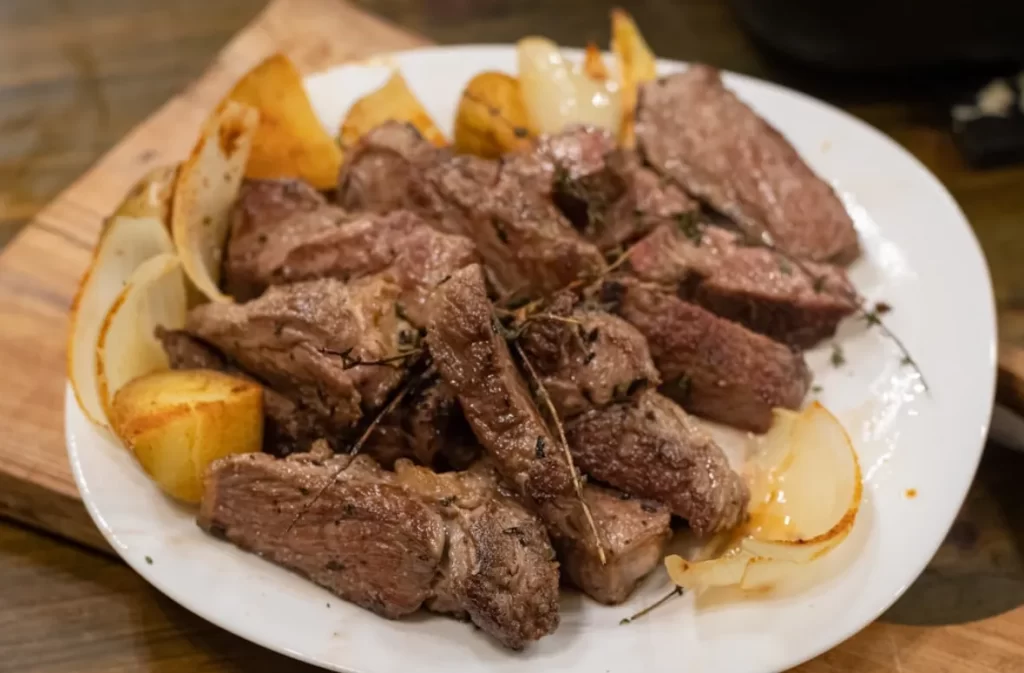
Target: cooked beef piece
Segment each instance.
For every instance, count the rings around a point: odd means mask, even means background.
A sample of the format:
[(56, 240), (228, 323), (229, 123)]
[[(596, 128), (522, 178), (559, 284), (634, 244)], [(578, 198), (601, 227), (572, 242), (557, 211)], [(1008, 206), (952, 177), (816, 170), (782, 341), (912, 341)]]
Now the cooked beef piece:
[(327, 203), (323, 196), (307, 183), (293, 179), (246, 180), (230, 213), (230, 229), (223, 266), (225, 291), (239, 301), (245, 301), (256, 296), (265, 289), (270, 270), (266, 270), (266, 259), (280, 255), (276, 247), (283, 244), (287, 250), (290, 241), (301, 241), (307, 236), (332, 228), (345, 219), (346, 215), (344, 211)]
[(536, 369), (561, 418), (565, 419), (593, 408), (628, 399), (660, 383), (658, 372), (653, 363), (645, 338), (623, 319), (603, 311), (574, 308), (576, 297), (569, 291), (556, 296), (546, 309), (528, 319), (519, 340), (525, 354)]
[(419, 464), (442, 469), (465, 469), (479, 457), (480, 448), (462, 413), (455, 395), (449, 386), (435, 375), (424, 379), (411, 388), (399, 406), (383, 418), (364, 446), (363, 452), (373, 457), (385, 467), (391, 467), (398, 458), (410, 458)]
[(629, 494), (665, 503), (674, 514), (686, 519), (697, 534), (706, 535), (730, 529), (739, 523), (745, 514), (749, 494), (743, 481), (731, 468), (721, 448), (675, 403), (654, 391), (648, 391), (632, 402), (591, 411), (566, 423), (567, 436), (576, 465), (584, 472)]
[[(322, 420), (311, 410), (302, 408), (276, 391), (264, 385), (263, 390), (264, 429), (263, 442), (264, 450), (274, 455), (285, 455), (308, 448), (311, 442), (322, 435), (324, 431)], [(184, 330), (168, 330), (158, 327), (156, 334), (169, 358), (172, 369), (209, 369), (247, 378), (252, 377), (227, 361), (225, 357), (213, 347), (201, 341)]]
[(162, 327), (157, 327), (155, 334), (168, 357), (171, 368), (180, 370), (199, 369), (206, 369), (230, 373), (232, 370), (221, 353), (214, 348), (194, 337), (184, 330), (169, 330)]
[(260, 297), (245, 304), (210, 303), (198, 306), (189, 313), (186, 326), (188, 332), (216, 347), (242, 368), (295, 403), (300, 409), (312, 411), (332, 431), (344, 430), (355, 424), (364, 412), (381, 407), (404, 375), (395, 365), (365, 364), (393, 356), (398, 352), (398, 335), (402, 327), (395, 309), (399, 288), (386, 280), (370, 278), (347, 284), (331, 278), (273, 287)]
[(417, 211), (434, 208), (433, 194), (424, 177), (424, 170), (450, 156), (447, 151), (435, 147), (421, 136), (413, 125), (396, 121), (388, 121), (370, 131), (348, 152), (339, 177), (338, 202), (345, 210), (387, 213), (400, 208)]
[(671, 536), (669, 509), (657, 502), (634, 498), (614, 490), (589, 484), (584, 488), (584, 496), (602, 536), (602, 543), (608, 554), (608, 562), (602, 565), (597, 557), (583, 553), (577, 548), (563, 549), (556, 543), (562, 566), (570, 581), (598, 601), (607, 604), (617, 604), (626, 600), (641, 580), (662, 562), (666, 545)]
[(620, 248), (640, 238), (660, 224), (667, 223), (678, 224), (696, 216), (700, 205), (676, 186), (660, 177), (648, 168), (642, 167), (635, 158), (628, 163), (627, 194), (614, 203), (599, 227), (587, 237), (604, 251)]
[(502, 643), (516, 649), (553, 631), (558, 625), (558, 575), (553, 552), (540, 522), (514, 501), (504, 496), (486, 470), (439, 475), (398, 462), (398, 474), (382, 471), (370, 458), (341, 456), (325, 460), (316, 452), (280, 460), (261, 454), (232, 456), (215, 462), (208, 471), (198, 521), (202, 528), (301, 574), (350, 601), (391, 619), (401, 617), (423, 607), (467, 617)]
[[(230, 456), (212, 463), (207, 473), (197, 522), (204, 529), (304, 576), (345, 599), (391, 619), (415, 612), (430, 596), (445, 550), (446, 528), (441, 512), (401, 486), (388, 483), (388, 478), (370, 458), (344, 456), (324, 462), (300, 453), (282, 461), (262, 453)], [(314, 503), (308, 504), (339, 468), (338, 476)]]
[(487, 297), (481, 267), (474, 265), (460, 270), (438, 288), (431, 300), (431, 322), (428, 327), (427, 343), (435, 365), (442, 378), (456, 393), (474, 434), (505, 477), (527, 501), (535, 504), (553, 538), (594, 550), (594, 542), (582, 504), (575, 494), (571, 469), (535, 405), (526, 384), (516, 368), (504, 339), (495, 332), (492, 306)]
[(681, 295), (721, 316), (741, 323), (755, 331), (797, 347), (809, 347), (834, 333), (839, 322), (856, 310), (856, 293), (842, 269), (828, 264), (805, 262), (797, 265), (767, 248), (745, 246), (737, 235), (718, 227), (692, 223), (685, 227), (661, 226), (633, 247), (627, 262), (633, 273), (643, 280), (678, 286)]
[(318, 209), (297, 212), (279, 221), (276, 226), (256, 237), (229, 241), (229, 263), (233, 256), (246, 261), (227, 265), (226, 270), (231, 286), (251, 288), (253, 297), (269, 286), (332, 276), (344, 281), (382, 272), (402, 288), (402, 305), (410, 319), (422, 325), (423, 306), (432, 288), (453, 271), (476, 260), (473, 243), (465, 237), (440, 233), (410, 211), (395, 211), (385, 215), (365, 214), (342, 221), (334, 213), (340, 209), (325, 205)]
[(640, 237), (659, 223), (678, 220), (681, 216), (698, 211), (698, 204), (675, 186), (662, 180), (657, 174), (642, 166), (635, 152), (618, 147), (615, 138), (605, 130), (593, 127), (577, 126), (558, 134), (541, 138), (536, 153), (550, 164), (555, 201), (578, 229), (601, 250), (610, 251)]
[(769, 234), (776, 245), (798, 258), (839, 263), (851, 262), (860, 252), (854, 225), (834, 190), (809, 168), (789, 142), (723, 84), (719, 71), (699, 64), (686, 71), (641, 85), (636, 130), (638, 146), (646, 161), (657, 171), (732, 220), (750, 235)]
[(446, 210), (437, 226), (446, 231), (462, 234), (472, 239), (502, 293), (532, 296), (550, 293), (564, 287), (578, 278), (598, 275), (605, 267), (603, 257), (596, 247), (584, 240), (559, 211), (548, 196), (538, 191), (535, 183), (544, 183), (530, 174), (531, 167), (545, 170), (539, 159), (530, 155), (514, 155), (499, 164), (472, 157), (458, 157), (431, 168), (427, 174)]
[(481, 461), (466, 471), (438, 474), (401, 460), (396, 467), (397, 481), (426, 498), (433, 499), (445, 518), (447, 529), (446, 556), (426, 607), (433, 611), (469, 616), (475, 624), (509, 647), (517, 649), (554, 631), (558, 624), (558, 565), (546, 532), (540, 520), (504, 491), (492, 466)]
[(615, 305), (619, 314), (637, 328), (647, 339), (652, 356), (664, 382), (660, 390), (693, 413), (740, 428), (761, 433), (771, 426), (771, 410), (776, 407), (795, 409), (800, 405), (810, 383), (810, 373), (801, 355), (781, 344), (731, 321), (718, 317), (659, 288), (626, 279), (608, 281), (602, 291), (608, 301)]

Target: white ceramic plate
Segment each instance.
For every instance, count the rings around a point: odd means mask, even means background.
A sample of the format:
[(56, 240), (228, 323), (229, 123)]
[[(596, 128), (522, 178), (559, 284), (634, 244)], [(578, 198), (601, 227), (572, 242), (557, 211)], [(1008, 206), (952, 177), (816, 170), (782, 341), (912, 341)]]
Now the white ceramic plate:
[[(194, 524), (192, 512), (164, 498), (121, 447), (86, 421), (68, 393), (66, 419), (69, 454), (82, 495), (96, 524), (121, 556), (152, 584), (185, 607), (244, 638), (299, 659), (336, 670), (380, 673), (399, 670), (435, 673), (520, 670), (768, 673), (796, 665), (838, 644), (882, 613), (922, 571), (947, 531), (972, 480), (987, 431), (993, 396), (995, 359), (994, 302), (985, 260), (960, 209), (938, 181), (914, 158), (882, 134), (839, 110), (787, 89), (731, 74), (726, 82), (785, 134), (818, 172), (837, 186), (856, 222), (866, 255), (852, 267), (852, 277), (863, 295), (894, 306), (886, 320), (905, 341), (924, 372), (931, 391), (926, 394), (893, 345), (854, 320), (842, 327), (839, 339), (849, 364), (833, 368), (828, 345), (808, 355), (824, 402), (842, 418), (855, 441), (867, 480), (866, 500), (852, 536), (818, 584), (796, 594), (697, 606), (689, 596), (677, 599), (638, 622), (620, 627), (619, 621), (668, 591), (666, 574), (659, 569), (626, 605), (609, 609), (565, 591), (559, 631), (519, 653), (508, 652), (469, 625), (427, 614), (399, 622), (387, 621), (343, 601), (292, 574), (203, 534)], [(509, 47), (458, 47), (411, 51), (392, 58), (441, 127), (450, 126), (458, 94), (472, 75), (487, 68), (515, 72), (514, 51)], [(383, 82), (388, 70), (378, 65), (346, 66), (308, 79), (313, 104), (325, 124), (334, 130), (352, 101)], [(663, 62), (666, 73), (684, 65)]]

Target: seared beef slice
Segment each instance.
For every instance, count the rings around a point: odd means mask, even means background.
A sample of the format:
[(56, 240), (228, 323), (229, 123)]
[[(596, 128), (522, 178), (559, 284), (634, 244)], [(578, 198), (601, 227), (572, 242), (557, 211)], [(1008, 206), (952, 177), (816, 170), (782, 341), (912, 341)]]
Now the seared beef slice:
[(527, 387), (516, 368), (504, 339), (495, 332), (492, 307), (487, 297), (481, 268), (474, 265), (459, 271), (437, 289), (432, 299), (427, 341), (434, 363), (445, 382), (456, 392), (468, 421), (481, 444), (493, 458), (501, 472), (523, 497), (537, 505), (554, 538), (566, 538), (593, 547), (582, 505), (575, 493), (570, 468), (534, 404)]
[(698, 204), (678, 188), (642, 166), (636, 153), (619, 147), (614, 137), (606, 130), (593, 127), (575, 127), (558, 134), (542, 138), (538, 145), (537, 153), (552, 166), (554, 200), (584, 236), (601, 250), (610, 251), (642, 236), (660, 223), (675, 221), (698, 210)]
[(843, 271), (832, 265), (810, 262), (795, 265), (784, 257), (766, 248), (745, 246), (736, 234), (717, 227), (693, 223), (686, 227), (667, 225), (660, 226), (632, 248), (628, 263), (634, 275), (644, 280), (680, 287), (680, 293), (718, 315), (740, 323), (755, 331), (797, 347), (809, 347), (834, 334), (839, 322), (854, 312), (856, 305), (856, 293)]
[[(470, 265), (440, 286), (431, 301), (432, 317), (427, 339), (433, 360), (443, 378), (455, 391), (473, 431), (508, 483), (540, 514), (563, 561), (591, 569), (579, 585), (598, 600), (617, 601), (625, 597), (621, 592), (605, 593), (602, 586), (628, 587), (627, 592), (660, 561), (658, 554), (631, 554), (635, 548), (628, 539), (660, 548), (669, 535), (667, 511), (662, 519), (628, 519), (624, 522), (634, 527), (635, 536), (625, 536), (618, 546), (610, 545), (607, 533), (598, 531), (608, 562), (602, 565), (584, 507), (575, 493), (570, 467), (533, 402), (526, 385), (515, 366), (504, 339), (494, 331), (491, 303), (487, 300), (481, 268)], [(619, 553), (629, 557), (618, 559)]]
[[(199, 526), (234, 543), (304, 575), (342, 597), (391, 619), (426, 608), (467, 617), (507, 646), (517, 649), (557, 628), (558, 575), (553, 552), (540, 522), (515, 502), (500, 495), (486, 472), (435, 474), (425, 469), (399, 464), (400, 475), (382, 471), (370, 458), (341, 456), (322, 462), (306, 454), (282, 460), (259, 454), (232, 456), (213, 463), (208, 473), (199, 515)], [(310, 507), (311, 498), (330, 484)]]
[[(283, 460), (263, 454), (243, 454), (215, 461), (207, 473), (198, 520), (199, 526), (259, 555), (306, 576), (345, 599), (392, 619), (415, 612), (430, 595), (444, 551), (446, 537), (444, 520), (435, 509), (399, 486), (388, 484), (376, 464), (364, 456), (349, 463), (320, 463), (302, 454)], [(296, 518), (337, 469), (346, 466), (334, 481), (301, 517)]]
[(555, 630), (558, 624), (558, 565), (546, 532), (540, 520), (501, 489), (498, 476), (489, 463), (479, 462), (466, 471), (437, 474), (404, 460), (396, 464), (397, 481), (437, 505), (446, 521), (448, 545), (440, 576), (426, 605), (430, 610), (458, 615), (467, 614), (473, 622), (508, 646), (518, 648)]
[[(453, 271), (477, 260), (474, 248), (469, 238), (438, 232), (410, 211), (396, 211), (386, 215), (364, 214), (339, 221), (328, 213), (333, 207), (324, 205), (320, 210), (297, 212), (282, 220), (258, 239), (259, 251), (247, 253), (248, 264), (228, 265), (229, 283), (234, 286), (246, 285), (259, 293), (268, 286), (329, 277), (345, 281), (380, 273), (397, 283), (403, 291), (401, 300), (408, 316), (415, 322), (423, 321), (423, 306), (431, 290)], [(229, 261), (233, 250), (238, 257), (243, 243), (229, 240)]]
[(621, 318), (601, 311), (573, 307), (575, 297), (567, 292), (558, 295), (544, 311), (529, 318), (519, 340), (524, 352), (536, 369), (561, 418), (565, 419), (593, 408), (625, 400), (659, 384), (660, 380), (643, 335)]
[(657, 171), (731, 219), (751, 235), (769, 234), (777, 246), (793, 255), (815, 261), (850, 262), (860, 253), (857, 235), (849, 215), (831, 187), (814, 174), (787, 140), (723, 85), (719, 71), (701, 65), (641, 86), (636, 130), (639, 149), (649, 164)]
[(427, 173), (446, 212), (437, 225), (444, 230), (462, 234), (472, 239), (502, 293), (529, 296), (551, 293), (582, 277), (596, 276), (605, 268), (604, 259), (596, 247), (582, 238), (544, 192), (548, 167), (533, 156), (515, 155), (498, 164), (473, 157), (457, 157), (433, 168)]
[(742, 480), (731, 468), (722, 450), (678, 405), (652, 390), (642, 395), (634, 402), (591, 411), (570, 421), (565, 428), (576, 465), (589, 475), (632, 495), (648, 498), (665, 503), (673, 513), (688, 520), (691, 528), (701, 536), (733, 528), (745, 514), (749, 494)]
[(375, 361), (395, 355), (398, 350), (399, 321), (394, 310), (399, 287), (382, 279), (367, 279), (346, 285), (332, 278), (272, 288), (259, 298), (244, 304), (211, 303), (198, 306), (190, 312), (186, 326), (188, 332), (213, 345), (248, 372), (304, 409), (308, 409), (324, 420), (325, 428), (336, 431), (347, 429), (356, 423), (364, 411), (379, 408), (403, 377), (401, 371), (395, 367), (358, 363)]
[(671, 536), (670, 511), (663, 505), (653, 501), (629, 497), (617, 491), (588, 483), (584, 489), (584, 496), (600, 533), (603, 547), (607, 552), (606, 563), (601, 563), (600, 559), (575, 547), (558, 547), (562, 566), (571, 582), (599, 602), (613, 605), (625, 601), (643, 578), (662, 562), (666, 545)]
[(423, 138), (411, 124), (389, 121), (373, 129), (360, 139), (357, 145), (348, 152), (339, 178), (338, 203), (349, 211), (368, 211), (378, 213), (386, 213), (399, 209), (430, 211), (434, 206), (433, 194), (424, 177), (424, 170), (447, 157), (447, 152), (436, 148)]
[(771, 410), (776, 407), (799, 408), (810, 382), (810, 373), (801, 355), (783, 345), (680, 299), (656, 287), (625, 281), (610, 284), (605, 290), (617, 303), (619, 314), (637, 328), (647, 339), (655, 363), (664, 382), (661, 391), (693, 413), (740, 428), (760, 432), (766, 431), (772, 423)]
[(344, 211), (328, 204), (322, 195), (304, 181), (291, 179), (273, 180), (246, 180), (230, 212), (230, 228), (223, 269), (225, 291), (239, 301), (245, 301), (259, 295), (269, 283), (274, 261), (286, 254), (289, 244), (334, 228), (347, 217)]

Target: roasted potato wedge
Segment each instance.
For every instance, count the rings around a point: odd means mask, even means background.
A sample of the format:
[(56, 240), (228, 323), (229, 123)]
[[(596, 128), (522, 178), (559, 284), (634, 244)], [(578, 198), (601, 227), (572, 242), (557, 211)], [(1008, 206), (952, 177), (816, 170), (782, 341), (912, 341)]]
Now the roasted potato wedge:
[(609, 79), (609, 73), (601, 52), (595, 43), (589, 42), (586, 47), (583, 66), (584, 73), (593, 80), (602, 81)]
[(80, 408), (92, 422), (106, 426), (107, 420), (99, 390), (98, 372), (96, 366), (96, 349), (104, 320), (115, 301), (138, 267), (151, 258), (173, 252), (174, 246), (163, 223), (155, 217), (140, 218), (115, 215), (100, 236), (90, 265), (81, 281), (71, 308), (71, 322), (67, 345), (68, 376)]
[(620, 82), (622, 122), (620, 128), (620, 142), (627, 147), (633, 147), (635, 143), (635, 118), (639, 84), (656, 79), (656, 59), (631, 16), (622, 9), (614, 9), (611, 14), (612, 33), (611, 48), (617, 59)]
[(150, 372), (168, 368), (168, 358), (155, 334), (156, 327), (179, 329), (184, 326), (187, 310), (185, 278), (178, 258), (172, 254), (162, 254), (148, 260), (138, 267), (114, 301), (103, 321), (96, 347), (95, 368), (100, 399), (106, 414), (110, 416), (112, 399), (115, 393), (128, 382)]
[(114, 431), (131, 450), (142, 467), (166, 493), (184, 502), (196, 503), (201, 499), (205, 469), (211, 462), (226, 455), (259, 451), (262, 443), (263, 422), (262, 409), (262, 388), (256, 383), (209, 370), (169, 370), (146, 375), (132, 381), (118, 391), (113, 400), (111, 418)]
[(410, 89), (405, 78), (396, 70), (386, 83), (379, 89), (358, 100), (353, 104), (342, 123), (339, 134), (340, 143), (343, 148), (351, 147), (370, 130), (388, 121), (397, 121), (410, 123), (419, 131), (421, 135), (435, 146), (442, 147), (447, 145), (448, 141)]
[(245, 167), (245, 176), (258, 179), (288, 177), (300, 178), (321, 189), (334, 188), (342, 161), (341, 150), (317, 117), (306, 94), (301, 75), (291, 61), (282, 54), (275, 54), (264, 61), (240, 80), (229, 94), (228, 98), (259, 110), (259, 122), (253, 141), (253, 147)]
[(170, 230), (170, 210), (173, 191), (179, 167), (175, 165), (157, 167), (148, 173), (135, 184), (115, 211), (108, 223), (115, 217), (122, 216), (139, 218), (146, 217), (152, 217), (161, 221)]
[(205, 124), (191, 155), (181, 167), (174, 192), (172, 207), (172, 236), (184, 269), (189, 278), (202, 294), (214, 301), (231, 301), (219, 288), (221, 262), (229, 227), (229, 211), (236, 199), (253, 142), (259, 115), (256, 109), (228, 99), (216, 108)]
[(495, 159), (506, 153), (528, 149), (532, 144), (533, 133), (529, 129), (529, 119), (517, 79), (502, 72), (484, 72), (477, 75), (468, 83), (461, 96), (454, 125), (454, 144), (456, 151)]

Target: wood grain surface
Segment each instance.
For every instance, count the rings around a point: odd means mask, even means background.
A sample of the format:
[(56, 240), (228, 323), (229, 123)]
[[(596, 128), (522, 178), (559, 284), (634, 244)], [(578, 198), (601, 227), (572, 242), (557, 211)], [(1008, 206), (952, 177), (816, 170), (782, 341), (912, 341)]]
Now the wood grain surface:
[[(64, 459), (62, 422), (65, 313), (102, 218), (140, 174), (185, 153), (206, 110), (239, 75), (272, 50), (285, 49), (307, 73), (348, 59), (425, 43), (416, 32), (440, 42), (508, 42), (528, 33), (543, 33), (569, 46), (607, 38), (607, 2), (579, 0), (551, 3), (509, 0), (369, 0), (360, 4), (409, 30), (399, 29), (337, 0), (277, 0), (261, 13), (259, 1), (10, 0), (0, 7), (0, 241), (24, 228), (0, 256), (0, 367), (4, 380), (0, 404), (0, 508), (9, 516), (101, 549), (103, 543), (80, 505)], [(109, 557), (0, 523), (0, 671), (308, 670), (223, 633), (160, 597), (129, 570)], [(992, 264), (1003, 338), (1001, 391), (1012, 396), (1024, 390), (1024, 357), (1013, 348), (1024, 343), (1024, 274), (1016, 265), (1024, 250), (1024, 168), (981, 172), (963, 166), (945, 129), (944, 97), (973, 82), (978, 73), (949, 71), (884, 80), (815, 73), (760, 52), (740, 33), (723, 3), (710, 0), (649, 0), (630, 8), (661, 56), (698, 60), (789, 84), (842, 106), (890, 134), (920, 158), (950, 188), (973, 223)], [(798, 669), (800, 673), (867, 672), (1024, 671), (1024, 497), (1016, 487), (1024, 458), (990, 446), (972, 494), (950, 536), (923, 576), (882, 620), (837, 649)], [(42, 206), (143, 117), (145, 121), (48, 206)], [(202, 79), (192, 81), (212, 61)]]

